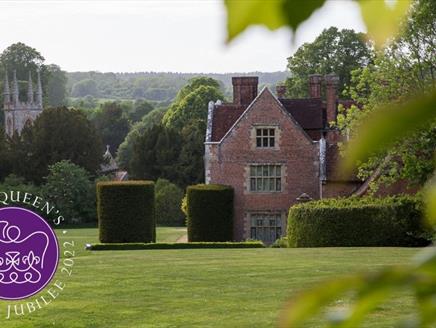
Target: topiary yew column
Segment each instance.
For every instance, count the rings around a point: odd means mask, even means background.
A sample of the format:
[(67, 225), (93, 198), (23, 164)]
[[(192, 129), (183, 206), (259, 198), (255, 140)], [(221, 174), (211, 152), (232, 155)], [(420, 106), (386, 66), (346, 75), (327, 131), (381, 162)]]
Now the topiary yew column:
[(188, 233), (188, 238), (189, 242), (223, 242), (233, 240), (233, 212), (234, 192), (232, 187), (221, 185), (209, 185), (201, 184), (200, 185), (188, 186), (187, 191)]
[(97, 185), (97, 210), (99, 229), (99, 238), (101, 243), (114, 243), (155, 242), (156, 230), (155, 216), (154, 183), (150, 181), (126, 181), (124, 182), (99, 182)]

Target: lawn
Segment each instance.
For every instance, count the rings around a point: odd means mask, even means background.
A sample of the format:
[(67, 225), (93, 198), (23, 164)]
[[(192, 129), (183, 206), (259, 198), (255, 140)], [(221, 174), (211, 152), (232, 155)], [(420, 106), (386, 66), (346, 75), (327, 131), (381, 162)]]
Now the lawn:
[[(278, 314), (285, 301), (300, 290), (312, 286), (321, 280), (342, 275), (358, 270), (373, 270), (385, 265), (406, 263), (418, 250), (403, 248), (331, 248), (309, 249), (231, 249), (120, 251), (109, 251), (91, 252), (83, 250), (84, 243), (96, 242), (97, 229), (69, 229), (65, 237), (60, 231), (61, 241), (72, 237), (80, 247), (72, 277), (67, 280), (67, 287), (58, 299), (47, 307), (17, 320), (5, 321), (1, 312), (0, 327), (63, 327), (67, 328), (82, 327), (228, 327), (275, 327)], [(412, 295), (404, 291), (387, 304), (378, 307), (377, 311), (368, 321), (365, 327), (391, 327), (398, 318), (410, 312), (413, 305)], [(186, 232), (180, 228), (159, 228), (157, 236), (159, 241), (171, 241), (177, 239)], [(322, 318), (314, 318), (309, 327), (320, 327)], [(346, 298), (334, 304), (339, 308), (348, 302)]]

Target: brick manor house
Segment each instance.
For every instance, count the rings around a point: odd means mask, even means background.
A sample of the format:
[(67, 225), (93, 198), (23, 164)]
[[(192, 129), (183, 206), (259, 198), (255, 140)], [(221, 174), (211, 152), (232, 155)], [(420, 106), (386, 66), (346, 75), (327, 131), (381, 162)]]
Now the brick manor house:
[[(309, 99), (288, 99), (284, 98), (285, 86), (277, 86), (277, 97), (266, 87), (258, 94), (258, 77), (233, 77), (233, 103), (209, 102), (207, 129), (205, 147), (205, 183), (232, 185), (235, 191), (235, 212), (234, 240), (258, 239), (270, 244), (285, 233), (288, 208), (293, 204), (306, 200), (350, 195), (360, 187), (362, 182), (354, 178), (343, 178), (334, 171), (339, 157), (337, 143), (340, 139), (339, 132), (329, 126), (329, 122), (336, 120), (338, 104), (350, 107), (351, 101), (338, 99), (337, 94), (338, 77), (333, 74), (323, 76), (315, 74), (309, 77)], [(321, 86), (325, 84), (325, 101), (321, 97)]]

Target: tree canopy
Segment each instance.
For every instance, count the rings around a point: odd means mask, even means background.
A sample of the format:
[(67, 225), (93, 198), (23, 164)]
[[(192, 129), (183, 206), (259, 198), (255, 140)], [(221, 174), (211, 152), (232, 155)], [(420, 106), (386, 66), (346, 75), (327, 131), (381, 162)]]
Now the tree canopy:
[[(38, 50), (20, 42), (8, 46), (0, 55), (0, 83), (3, 90), (3, 84), (5, 71), (6, 69), (10, 75), (14, 69), (17, 75), (17, 79), (20, 85), (20, 91), (24, 90), (23, 85), (27, 88), (29, 73), (31, 71), (35, 83), (38, 70), (40, 71), (44, 96), (43, 99), (45, 106), (59, 106), (66, 105), (67, 99), (67, 81), (66, 72), (62, 71), (60, 67), (56, 65), (45, 65), (45, 59)], [(10, 82), (13, 76), (9, 76)], [(3, 120), (3, 115), (0, 116)], [(3, 96), (1, 93), (1, 100)]]
[[(347, 92), (361, 107), (354, 106), (348, 110), (342, 110), (338, 118), (338, 126), (345, 135), (355, 136), (365, 118), (378, 107), (393, 103), (399, 105), (417, 93), (425, 93), (435, 87), (436, 83), (434, 53), (436, 42), (436, 3), (426, 0), (420, 0), (415, 2), (408, 17), (401, 26), (400, 32), (383, 51), (379, 51), (373, 63), (365, 67), (353, 71), (351, 85)], [(383, 183), (392, 183), (399, 180), (405, 180), (412, 186), (422, 187), (436, 167), (433, 159), (436, 140), (436, 122), (432, 119), (428, 124), (417, 132), (413, 136), (401, 141), (387, 151), (373, 154), (369, 160), (359, 164), (359, 175), (363, 180), (372, 177), (375, 172), (380, 172), (380, 176), (371, 183), (370, 187), (374, 191)], [(395, 115), (395, 105), (391, 115)]]
[(128, 133), (130, 128), (130, 123), (121, 106), (120, 103), (114, 102), (106, 102), (100, 106), (100, 107), (93, 115), (91, 120), (100, 134), (102, 141), (105, 145), (109, 145), (112, 152), (115, 154), (119, 146), (123, 141)]
[(208, 102), (224, 98), (220, 88), (219, 82), (208, 78), (201, 77), (191, 80), (180, 90), (176, 99), (165, 113), (160, 123), (139, 133), (145, 127), (145, 122), (137, 125), (128, 137), (119, 154), (118, 159), (122, 161), (121, 165), (125, 165), (127, 158), (131, 156), (129, 163), (129, 171), (134, 177), (151, 179), (164, 178), (176, 183), (181, 187), (185, 187), (190, 184), (201, 183), (204, 179), (204, 167), (203, 158), (208, 106)]
[(146, 130), (156, 125), (160, 124), (165, 113), (168, 108), (158, 108), (153, 110), (149, 113), (143, 117), (141, 121), (134, 124), (131, 128), (129, 132), (124, 140), (118, 148), (117, 155), (117, 162), (120, 167), (124, 169), (128, 169), (130, 161), (133, 155), (133, 145), (135, 141), (140, 135), (144, 134)]
[(287, 92), (288, 96), (295, 98), (303, 98), (308, 96), (308, 76), (315, 73), (324, 75), (332, 73), (336, 73), (339, 77), (339, 92), (342, 92), (346, 86), (350, 84), (351, 76), (351, 71), (366, 66), (372, 62), (373, 52), (371, 44), (367, 42), (363, 33), (357, 33), (353, 30), (347, 29), (339, 30), (335, 27), (326, 28), (312, 43), (305, 43), (299, 47), (295, 54), (288, 58), (288, 67), (291, 76), (286, 80)]
[(95, 128), (82, 112), (77, 110), (61, 107), (45, 109), (37, 118), (32, 125), (26, 125), (19, 136), (16, 132), (8, 143), (8, 152), (7, 157), (10, 164), (12, 173), (25, 178), (28, 181), (39, 184), (43, 182), (43, 177), (48, 176), (48, 166), (63, 160), (70, 160), (71, 162), (84, 168), (91, 174), (95, 175), (102, 160), (103, 148), (100, 137), (97, 133)]

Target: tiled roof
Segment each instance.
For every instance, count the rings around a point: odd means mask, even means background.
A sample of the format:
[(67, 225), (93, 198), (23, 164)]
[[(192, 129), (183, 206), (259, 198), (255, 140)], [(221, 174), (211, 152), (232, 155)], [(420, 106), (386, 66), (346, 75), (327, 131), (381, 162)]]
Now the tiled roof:
[(285, 109), (289, 112), (300, 125), (304, 129), (323, 129), (323, 104), (321, 99), (316, 99), (312, 98), (310, 99), (278, 99), (283, 105)]
[(220, 141), (233, 125), (242, 114), (247, 107), (248, 106), (243, 106), (231, 104), (225, 104), (221, 105), (216, 105), (213, 115), (212, 128), (212, 141)]
[[(323, 128), (323, 104), (321, 99), (278, 99), (284, 107), (313, 139), (314, 140), (319, 140), (320, 136), (316, 131), (310, 131), (313, 130), (319, 130)], [(221, 105), (216, 105), (213, 116), (212, 135), (211, 141), (215, 142), (220, 141), (246, 109), (248, 106), (229, 104), (225, 104)]]
[(337, 144), (331, 144), (327, 146), (326, 157), (326, 169), (327, 181), (344, 181), (357, 182), (361, 181), (357, 177), (356, 172), (352, 172), (351, 176), (346, 175), (339, 171), (339, 167), (340, 167), (339, 163), (341, 160), (340, 152), (339, 148)]

